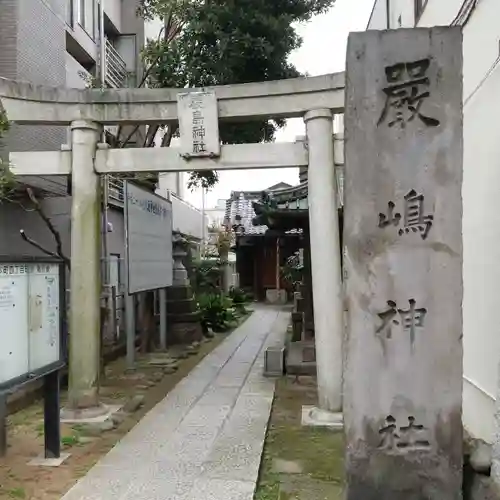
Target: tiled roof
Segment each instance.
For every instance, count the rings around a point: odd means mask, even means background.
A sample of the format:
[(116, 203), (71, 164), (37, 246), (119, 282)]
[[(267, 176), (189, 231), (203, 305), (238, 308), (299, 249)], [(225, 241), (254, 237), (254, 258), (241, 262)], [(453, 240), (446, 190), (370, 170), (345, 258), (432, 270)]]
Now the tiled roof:
[[(262, 202), (262, 191), (234, 191), (226, 203), (225, 224), (233, 228), (241, 225), (244, 229), (243, 235), (257, 236), (264, 235), (269, 227), (263, 225), (255, 226), (252, 221), (256, 216), (253, 206), (253, 202)], [(283, 187), (279, 185), (280, 189), (272, 194), (278, 203), (278, 208), (296, 208), (298, 209), (307, 207), (307, 185)], [(287, 234), (302, 233), (302, 229), (293, 229), (286, 232)], [(293, 198), (291, 203), (288, 198)], [(305, 195), (305, 198), (299, 198)]]
[(261, 191), (257, 192), (233, 192), (230, 199), (227, 200), (226, 207), (225, 222), (232, 227), (239, 225), (243, 226), (245, 235), (264, 235), (267, 230), (267, 226), (254, 226), (252, 222), (253, 219), (256, 215), (253, 208), (253, 202), (259, 201), (261, 198)]

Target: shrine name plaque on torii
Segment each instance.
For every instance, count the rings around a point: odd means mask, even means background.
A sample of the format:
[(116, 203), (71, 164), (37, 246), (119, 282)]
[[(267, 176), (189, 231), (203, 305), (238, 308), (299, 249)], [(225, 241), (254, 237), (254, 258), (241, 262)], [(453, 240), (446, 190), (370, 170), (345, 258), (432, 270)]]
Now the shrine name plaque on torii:
[[(208, 170), (308, 167), (309, 210), (319, 401), (320, 409), (333, 413), (341, 411), (343, 310), (333, 140), (333, 115), (344, 110), (344, 72), (314, 77), (196, 89), (77, 89), (49, 88), (0, 78), (0, 101), (9, 120), (21, 125), (61, 125), (71, 127), (71, 144), (62, 146), (61, 151), (10, 153), (11, 170), (17, 175), (72, 175), (71, 294), (70, 329), (71, 333), (69, 409), (79, 410), (98, 407), (99, 368), (100, 210), (99, 176), (103, 174), (131, 172), (199, 171)], [(219, 146), (218, 121), (302, 117), (306, 125), (306, 142), (226, 145)], [(113, 149), (99, 142), (103, 125), (164, 124), (179, 123), (182, 147)]]

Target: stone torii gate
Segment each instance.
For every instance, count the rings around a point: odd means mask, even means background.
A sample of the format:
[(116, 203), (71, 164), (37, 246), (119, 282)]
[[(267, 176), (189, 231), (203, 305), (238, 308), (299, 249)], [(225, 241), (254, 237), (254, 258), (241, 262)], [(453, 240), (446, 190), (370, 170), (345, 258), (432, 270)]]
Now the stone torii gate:
[(302, 117), (306, 125), (307, 143), (246, 144), (221, 146), (220, 157), (184, 159), (180, 150), (173, 148), (110, 149), (98, 143), (103, 125), (172, 124), (178, 121), (177, 94), (201, 89), (157, 89), (83, 90), (43, 87), (0, 78), (0, 100), (10, 121), (23, 125), (58, 125), (71, 127), (71, 145), (62, 146), (62, 151), (10, 153), (12, 171), (18, 175), (72, 175), (71, 288), (70, 329), (71, 333), (69, 410), (91, 412), (99, 407), (98, 390), (100, 335), (99, 329), (100, 265), (100, 203), (99, 175), (112, 173), (277, 168), (308, 166), (309, 208), (319, 402), (320, 409), (340, 413), (342, 406), (342, 359), (343, 309), (332, 126), (333, 115), (344, 110), (344, 73), (315, 77), (209, 88), (216, 94), (219, 120), (241, 120)]

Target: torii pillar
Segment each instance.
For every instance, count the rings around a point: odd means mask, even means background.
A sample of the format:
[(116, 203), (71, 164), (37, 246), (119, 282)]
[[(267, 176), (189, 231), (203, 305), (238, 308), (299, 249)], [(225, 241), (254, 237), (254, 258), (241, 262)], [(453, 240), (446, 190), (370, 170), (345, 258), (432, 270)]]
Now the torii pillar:
[(70, 306), (70, 352), (68, 405), (64, 413), (64, 418), (78, 418), (83, 410), (88, 418), (90, 412), (105, 413), (105, 409), (100, 406), (99, 401), (100, 345), (100, 298), (101, 294), (100, 243), (100, 191), (99, 176), (95, 171), (95, 161), (97, 145), (102, 127), (93, 121), (79, 120), (71, 123), (72, 145), (72, 199), (71, 222), (71, 283)]
[(343, 327), (342, 288), (339, 229), (337, 205), (337, 190), (335, 176), (333, 133), (333, 116), (330, 109), (318, 109), (306, 113), (304, 117), (306, 128), (309, 157), (308, 178), (308, 191), (311, 263), (313, 290), (315, 337), (319, 408), (311, 412), (309, 418), (318, 424), (326, 419), (331, 426), (341, 427), (342, 423), (342, 347)]

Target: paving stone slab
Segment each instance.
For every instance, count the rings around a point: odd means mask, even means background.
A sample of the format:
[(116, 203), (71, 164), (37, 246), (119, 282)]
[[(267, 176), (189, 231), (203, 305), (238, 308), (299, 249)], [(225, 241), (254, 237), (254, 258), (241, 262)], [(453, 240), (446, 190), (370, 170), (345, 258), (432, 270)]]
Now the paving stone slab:
[(282, 326), (284, 335), (289, 314), (277, 309), (259, 307), (251, 317), (210, 354), (153, 409), (65, 496), (63, 500), (209, 500), (252, 500), (256, 483), (274, 392), (274, 383), (264, 380), (262, 373), (264, 347)]
[(219, 480), (199, 480), (194, 483), (192, 490), (185, 496), (178, 499), (180, 500), (252, 500), (254, 495), (255, 483), (251, 481)]

